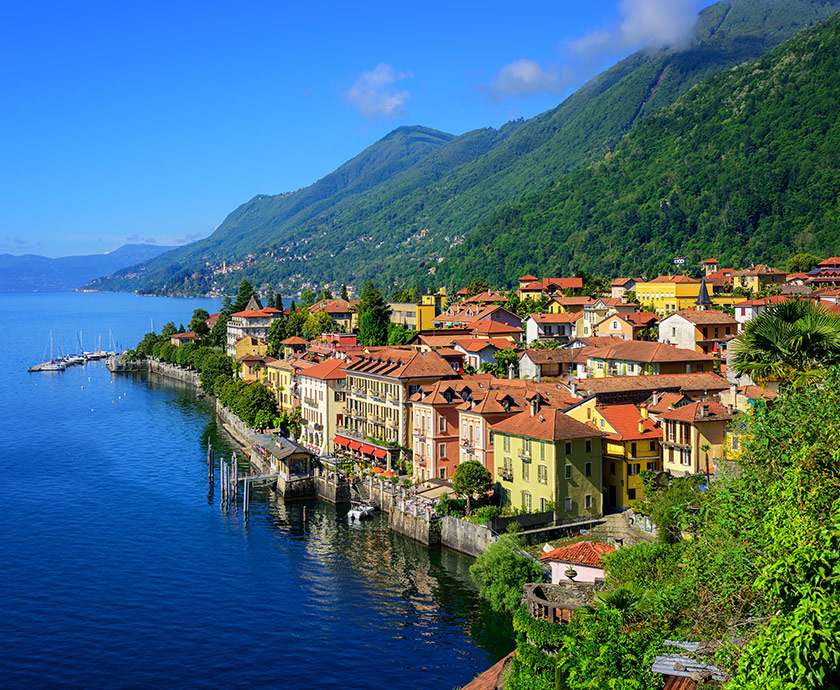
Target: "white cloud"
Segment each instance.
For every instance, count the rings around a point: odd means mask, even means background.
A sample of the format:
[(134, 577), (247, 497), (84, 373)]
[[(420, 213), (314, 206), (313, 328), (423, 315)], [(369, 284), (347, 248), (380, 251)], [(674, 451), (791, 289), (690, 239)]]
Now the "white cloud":
[(697, 19), (695, 0), (621, 0), (619, 21), (614, 27), (598, 29), (567, 42), (559, 66), (546, 66), (529, 59), (521, 59), (504, 66), (494, 79), (491, 91), (498, 96), (519, 96), (533, 93), (558, 91), (598, 66), (600, 61), (627, 51), (642, 48), (656, 49), (668, 46), (677, 46), (689, 40)]
[(380, 63), (374, 69), (361, 73), (357, 79), (347, 92), (347, 98), (354, 107), (367, 117), (375, 117), (379, 116), (394, 117), (403, 114), (405, 110), (405, 106), (410, 94), (408, 90), (392, 88), (394, 84), (411, 76), (409, 73), (396, 71), (391, 65)]
[(556, 71), (544, 68), (534, 61), (526, 59), (519, 59), (503, 67), (496, 76), (492, 85), (492, 93), (502, 96), (514, 96), (540, 92), (555, 91), (561, 87), (563, 81)]

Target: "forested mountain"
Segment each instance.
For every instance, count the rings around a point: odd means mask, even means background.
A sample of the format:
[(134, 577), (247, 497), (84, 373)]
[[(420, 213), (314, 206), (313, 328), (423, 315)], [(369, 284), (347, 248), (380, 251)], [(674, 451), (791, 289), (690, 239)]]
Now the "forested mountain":
[[(556, 108), (529, 120), (512, 122), (499, 129), (481, 129), (456, 137), (420, 127), (399, 128), (311, 187), (288, 194), (255, 197), (229, 215), (211, 237), (179, 249), (148, 263), (142, 270), (96, 282), (95, 287), (160, 292), (203, 292), (215, 287), (229, 287), (245, 275), (259, 283), (268, 282), (288, 290), (306, 283), (357, 282), (365, 278), (415, 283), (436, 282), (439, 268), (454, 279), (475, 271), (453, 269), (464, 260), (466, 246), (483, 256), (489, 246), (476, 241), (487, 226), (497, 236), (501, 219), (516, 213), (520, 203), (532, 203), (533, 195), (563, 181), (565, 175), (612, 153), (623, 137), (705, 78), (763, 54), (800, 28), (827, 17), (840, 6), (840, 0), (733, 0), (714, 4), (701, 12), (689, 47), (633, 54), (585, 85)], [(591, 270), (597, 256), (579, 266)], [(536, 271), (551, 268), (532, 262)]]
[(799, 34), (758, 62), (746, 64), (690, 90), (673, 105), (639, 125), (614, 152), (601, 161), (563, 177), (549, 189), (498, 212), (492, 222), (475, 230), (445, 261), (440, 276), (455, 282), (478, 275), (502, 283), (528, 269), (564, 273), (577, 271), (619, 274), (665, 271), (676, 255), (695, 263), (710, 253), (727, 265), (744, 265), (753, 260), (780, 263), (793, 251), (808, 251), (823, 255), (840, 254), (840, 17), (835, 17), (815, 29)]
[(170, 250), (171, 246), (141, 244), (127, 244), (109, 253), (51, 258), (32, 254), (22, 255), (0, 254), (0, 292), (38, 292), (71, 290), (80, 287), (95, 277), (107, 275), (115, 271), (147, 261)]

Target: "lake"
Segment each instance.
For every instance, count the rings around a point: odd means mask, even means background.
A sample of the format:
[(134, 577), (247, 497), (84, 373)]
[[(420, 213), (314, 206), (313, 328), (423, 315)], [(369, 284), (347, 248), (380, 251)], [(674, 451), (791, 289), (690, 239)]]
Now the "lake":
[(320, 502), (282, 504), (260, 490), (254, 493), (247, 522), (239, 510), (225, 512), (207, 480), (206, 449), (209, 441), (220, 454), (230, 452), (216, 426), (211, 407), (188, 389), (159, 379), (110, 375), (102, 362), (69, 368), (64, 373), (26, 373), (27, 366), (44, 359), (52, 331), (55, 350), (76, 351), (79, 330), (86, 350), (96, 349), (99, 335), (105, 348), (110, 334), (123, 347), (134, 345), (153, 324), (158, 329), (168, 320), (187, 323), (194, 307), (217, 308), (213, 300), (143, 297), (130, 294), (0, 294), (0, 369), (4, 386), (0, 395), (0, 486), (5, 505), (0, 523), (0, 585), (4, 610), (0, 630), (0, 676), (4, 687), (86, 687), (456, 688), (513, 648), (509, 622), (491, 613), (477, 597), (468, 573), (470, 558), (445, 549), (425, 547), (390, 531), (381, 515), (359, 526), (347, 524), (346, 511)]

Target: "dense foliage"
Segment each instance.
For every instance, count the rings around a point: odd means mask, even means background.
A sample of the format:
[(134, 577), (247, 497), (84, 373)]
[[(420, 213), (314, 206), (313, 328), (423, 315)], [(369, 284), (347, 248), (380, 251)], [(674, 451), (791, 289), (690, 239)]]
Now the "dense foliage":
[(388, 344), (389, 329), (391, 309), (385, 301), (380, 291), (375, 288), (372, 283), (368, 282), (363, 287), (360, 294), (360, 299), (357, 311), (358, 317), (358, 341), (360, 345), (369, 346), (378, 346)]
[[(493, 237), (499, 233), (498, 224), (510, 216), (505, 232), (522, 223), (513, 269), (502, 276), (497, 255), (507, 252), (510, 239), (493, 239), (490, 252), (471, 231), (491, 219), (497, 208), (546, 187), (564, 174), (609, 153), (625, 135), (703, 79), (761, 55), (805, 25), (824, 18), (837, 8), (837, 0), (741, 0), (715, 4), (701, 11), (691, 44), (674, 49), (635, 53), (590, 81), (557, 107), (532, 119), (513, 121), (498, 129), (484, 128), (456, 136), (422, 127), (401, 127), (311, 186), (291, 193), (257, 196), (233, 211), (209, 238), (175, 250), (137, 270), (95, 283), (100, 287), (175, 292), (204, 292), (214, 283), (232, 289), (242, 273), (213, 274), (213, 264), (238, 262), (255, 284), (297, 286), (316, 275), (321, 282), (360, 284), (366, 278), (392, 282), (406, 288), (433, 281), (440, 261), (469, 234), (467, 245), (472, 252), (478, 240), (480, 251), (462, 271), (456, 267), (463, 254), (445, 268), (448, 279), (482, 275), (484, 259), (495, 282), (508, 283), (521, 267), (544, 272), (565, 272), (598, 264), (600, 254), (615, 263), (614, 247), (591, 242), (584, 253), (593, 227), (584, 214), (576, 218), (569, 211), (546, 219), (537, 235), (523, 212), (511, 211), (491, 226)], [(563, 241), (558, 252), (522, 253), (547, 235), (549, 226), (574, 237)], [(681, 185), (674, 190), (678, 200), (692, 192)], [(732, 211), (734, 221), (743, 202), (736, 195)], [(669, 175), (668, 159), (655, 176)], [(634, 250), (627, 259), (636, 260), (647, 252)], [(601, 191), (590, 186), (580, 199)], [(709, 239), (701, 235), (692, 249)], [(750, 250), (765, 249), (756, 241)], [(655, 202), (671, 200), (667, 193)], [(654, 246), (659, 258), (666, 251)], [(626, 197), (626, 186), (616, 188)]]
[(492, 485), (492, 478), (490, 473), (480, 461), (466, 461), (460, 463), (456, 468), (452, 480), (452, 487), (456, 494), (465, 498), (466, 502), (466, 510), (469, 515), (471, 509), (471, 501), (483, 495), (489, 491)]
[(493, 610), (498, 611), (514, 612), (519, 608), (525, 583), (542, 581), (544, 575), (542, 567), (524, 551), (522, 541), (514, 534), (504, 534), (483, 552), (470, 567), (470, 574), (479, 586), (480, 596), (487, 600)]
[(746, 375), (761, 384), (771, 381), (786, 384), (803, 385), (822, 375), (824, 366), (840, 363), (840, 316), (821, 305), (806, 300), (790, 300), (766, 308), (754, 318), (747, 322), (743, 332), (731, 344), (734, 369), (738, 375)]
[(840, 23), (836, 17), (814, 30), (800, 33), (760, 62), (746, 64), (691, 89), (673, 105), (641, 122), (604, 160), (559, 179), (554, 186), (499, 211), (490, 223), (475, 229), (439, 268), (438, 274), (452, 285), (480, 275), (502, 285), (525, 270), (594, 271), (615, 275), (666, 272), (674, 257), (685, 257), (694, 264), (711, 254), (728, 266), (749, 265), (753, 260), (781, 264), (793, 250), (826, 255), (840, 254), (840, 215), (836, 194), (840, 182)]
[(623, 548), (606, 558), (607, 587), (593, 607), (575, 612), (571, 625), (549, 628), (523, 614), (517, 614), (518, 651), (508, 688), (550, 687), (556, 671), (568, 689), (657, 688), (662, 683), (649, 669), (665, 638), (708, 641), (715, 652), (702, 660), (717, 665), (727, 677), (724, 687), (738, 690), (831, 688), (840, 685), (840, 449), (840, 368), (833, 368), (822, 380), (806, 388), (785, 390), (775, 404), (750, 416), (746, 423), (747, 441), (737, 466), (726, 466), (708, 488), (691, 481), (660, 487), (649, 500), (650, 513), (668, 527), (668, 537), (658, 543)]

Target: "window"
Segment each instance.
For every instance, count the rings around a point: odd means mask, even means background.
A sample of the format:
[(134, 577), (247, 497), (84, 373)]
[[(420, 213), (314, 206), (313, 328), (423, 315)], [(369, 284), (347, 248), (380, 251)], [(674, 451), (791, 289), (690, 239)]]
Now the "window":
[(631, 456), (635, 458), (637, 455), (637, 443), (632, 441), (631, 446)]
[(592, 495), (587, 494), (585, 497), (585, 508), (590, 511), (593, 507), (593, 499)]
[(566, 464), (565, 467), (565, 479), (571, 479), (572, 475), (572, 465), (570, 464)]
[(591, 477), (592, 475), (592, 464), (591, 462), (587, 462), (586, 464), (585, 462), (585, 476), (587, 477)]
[(523, 460), (522, 463), (522, 477), (523, 481), (529, 481), (530, 469), (530, 463)]
[(566, 442), (565, 445), (565, 453), (566, 455), (570, 455), (572, 451), (572, 446), (571, 442)]
[(641, 465), (640, 463), (628, 463), (628, 476), (634, 476), (638, 475), (640, 471)]
[(636, 489), (634, 488), (629, 488), (627, 494), (628, 492), (628, 499), (631, 500), (635, 500), (636, 498)]
[(530, 493), (526, 491), (522, 491), (522, 507), (525, 511), (530, 512), (532, 505), (532, 497)]
[(503, 447), (505, 451), (510, 451), (510, 436), (506, 435), (504, 436), (503, 437)]
[(572, 511), (573, 505), (572, 498), (567, 496), (564, 500), (564, 511), (568, 513)]
[(545, 513), (548, 509), (548, 501), (546, 498), (542, 497), (540, 499), (540, 511)]
[(446, 475), (447, 471), (445, 467), (443, 467), (439, 469), (439, 478), (442, 479), (446, 479)]
[(439, 418), (439, 430), (441, 433), (445, 433), (446, 431), (447, 426), (445, 417), (441, 416)]
[(539, 457), (541, 461), (545, 461), (545, 453), (546, 443), (542, 442), (538, 442), (540, 451), (539, 453)]
[(649, 450), (653, 451), (657, 450), (657, 446), (656, 441), (650, 441), (649, 444)]
[(609, 467), (610, 465), (610, 474), (614, 476), (615, 476), (616, 472), (616, 467), (615, 462), (610, 462)]
[(446, 444), (444, 443), (439, 443), (438, 446), (438, 459), (442, 459), (446, 457)]
[(538, 479), (539, 483), (543, 484), (547, 484), (547, 466), (542, 464), (538, 466)]
[(591, 453), (592, 449), (592, 443), (590, 439), (587, 439), (585, 443), (585, 449), (586, 453)]

